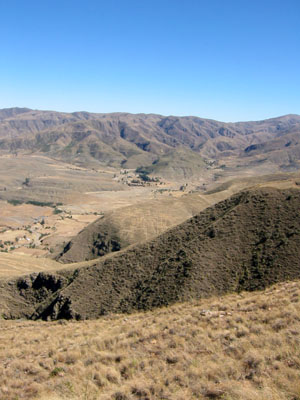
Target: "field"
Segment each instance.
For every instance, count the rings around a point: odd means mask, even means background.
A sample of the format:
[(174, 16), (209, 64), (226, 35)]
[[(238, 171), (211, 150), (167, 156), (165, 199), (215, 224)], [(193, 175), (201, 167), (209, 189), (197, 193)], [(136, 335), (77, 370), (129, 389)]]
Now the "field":
[[(85, 227), (105, 213), (122, 207), (139, 203), (157, 196), (155, 192), (157, 184), (141, 186), (129, 186), (130, 181), (134, 178), (128, 178), (128, 174), (110, 168), (95, 170), (95, 169), (79, 167), (44, 157), (38, 156), (22, 155), (24, 156), (0, 156), (0, 251), (37, 256), (50, 256), (67, 241)], [(159, 195), (164, 197), (164, 193)]]
[(22, 275), (40, 271), (56, 270), (62, 268), (61, 264), (58, 263), (48, 258), (34, 258), (30, 255), (22, 254), (14, 254), (0, 253), (0, 278), (10, 277)]
[(279, 284), (261, 292), (231, 294), (224, 297), (179, 304), (150, 312), (127, 315), (109, 315), (97, 320), (73, 322), (61, 321), (55, 322), (1, 321), (0, 344), (0, 396), (2, 400), (25, 399), (57, 400), (62, 399), (113, 399), (117, 400), (136, 399), (159, 399), (182, 400), (188, 399), (265, 400), (295, 400), (300, 398), (299, 376), (300, 372), (299, 334), (300, 330), (300, 281)]

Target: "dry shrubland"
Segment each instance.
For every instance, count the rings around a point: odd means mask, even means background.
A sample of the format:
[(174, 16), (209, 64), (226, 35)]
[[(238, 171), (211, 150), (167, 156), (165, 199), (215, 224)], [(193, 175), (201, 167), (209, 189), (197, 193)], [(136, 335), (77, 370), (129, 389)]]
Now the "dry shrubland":
[(269, 188), (243, 191), (203, 211), (194, 217), (171, 229), (154, 239), (89, 262), (85, 265), (74, 264), (58, 271), (44, 272), (7, 280), (0, 280), (0, 314), (7, 318), (58, 319), (62, 318), (83, 320), (96, 318), (110, 313), (131, 312), (135, 310), (147, 310), (180, 302), (224, 294), (235, 291), (263, 289), (277, 282), (296, 279), (300, 279), (299, 261), (300, 253), (300, 225), (299, 214), (300, 190), (280, 190)]
[(44, 322), (22, 321), (1, 321), (0, 340), (0, 396), (1, 400), (16, 399), (81, 399), (85, 400), (102, 399), (124, 400), (129, 399), (208, 399), (245, 400), (262, 399), (267, 400), (300, 399), (300, 281), (279, 284), (261, 292), (230, 294), (220, 298), (213, 298), (190, 303), (177, 304), (171, 307), (157, 309), (153, 311), (128, 315), (109, 315), (97, 320)]

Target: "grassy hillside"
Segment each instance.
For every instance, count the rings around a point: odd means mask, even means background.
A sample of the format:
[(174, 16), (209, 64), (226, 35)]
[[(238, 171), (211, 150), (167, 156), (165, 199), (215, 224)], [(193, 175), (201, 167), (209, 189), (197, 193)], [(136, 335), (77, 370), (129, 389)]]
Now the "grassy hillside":
[(0, 372), (0, 396), (2, 400), (21, 399), (56, 400), (60, 399), (119, 400), (166, 400), (208, 400), (212, 399), (227, 400), (294, 400), (300, 397), (299, 373), (300, 363), (299, 341), (300, 323), (300, 281), (279, 284), (264, 291), (235, 294), (161, 308), (150, 312), (127, 315), (111, 315), (90, 321), (61, 321), (55, 322), (19, 321), (1, 321)]
[(128, 312), (139, 309), (148, 309), (194, 298), (205, 297), (233, 291), (262, 289), (273, 283), (299, 277), (300, 225), (299, 216), (300, 190), (280, 190), (267, 188), (242, 192), (205, 210), (198, 215), (149, 242), (92, 262), (87, 267), (66, 269), (53, 274), (42, 273), (1, 283), (0, 305), (2, 314), (8, 317), (49, 318), (57, 319), (62, 318), (94, 318), (110, 312)]
[(187, 194), (177, 198), (172, 196), (139, 203), (139, 204), (121, 208), (105, 214), (105, 216), (99, 219), (84, 229), (67, 244), (58, 258), (59, 262), (70, 263), (91, 260), (109, 253), (113, 251), (117, 251), (130, 245), (152, 239), (171, 227), (183, 222), (201, 211), (214, 202), (212, 198), (197, 194)]
[(227, 198), (243, 189), (250, 188), (270, 187), (279, 188), (299, 188), (299, 173), (281, 173), (258, 177), (248, 177), (231, 179), (222, 184), (211, 185), (211, 190), (200, 193), (187, 193), (179, 197), (168, 196), (162, 199), (159, 195), (156, 199), (129, 206), (120, 208), (111, 212), (105, 213), (105, 216), (92, 223), (69, 241), (57, 258), (60, 262), (69, 263), (91, 260), (117, 250), (123, 249), (127, 246), (152, 239), (168, 229), (181, 223), (200, 212), (207, 207)]

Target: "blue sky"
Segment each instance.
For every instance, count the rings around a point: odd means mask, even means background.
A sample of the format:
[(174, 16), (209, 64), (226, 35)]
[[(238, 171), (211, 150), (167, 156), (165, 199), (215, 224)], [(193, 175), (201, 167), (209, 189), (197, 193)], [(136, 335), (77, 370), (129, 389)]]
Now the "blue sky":
[(104, 1), (52, 0), (0, 0), (0, 108), (15, 106), (66, 111), (113, 112), (117, 111), (155, 113), (167, 115), (193, 115), (225, 121), (256, 120), (291, 113), (300, 113), (300, 0), (294, 0), (159, 0), (108, 0)]

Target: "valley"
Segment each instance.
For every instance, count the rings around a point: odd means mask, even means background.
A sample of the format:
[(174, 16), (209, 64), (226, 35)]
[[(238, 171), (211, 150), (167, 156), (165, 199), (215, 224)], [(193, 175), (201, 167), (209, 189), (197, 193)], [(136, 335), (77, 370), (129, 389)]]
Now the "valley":
[(0, 110), (0, 400), (300, 400), (300, 52), (300, 1), (123, 1), (1, 1)]
[(292, 115), (256, 122), (224, 123), (200, 118), (118, 113), (109, 114), (69, 113), (13, 108), (0, 111), (0, 354), (1, 364), (0, 399), (100, 399), (131, 400), (162, 399), (295, 400), (298, 395), (299, 354), (291, 351), (298, 342), (299, 253), (300, 245), (299, 207), (300, 201), (300, 116)]

